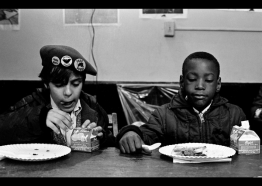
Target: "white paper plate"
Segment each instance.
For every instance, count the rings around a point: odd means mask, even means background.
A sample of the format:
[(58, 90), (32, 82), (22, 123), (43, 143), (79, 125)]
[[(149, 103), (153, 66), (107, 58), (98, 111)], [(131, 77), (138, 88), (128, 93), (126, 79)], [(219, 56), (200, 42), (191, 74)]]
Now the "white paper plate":
[(11, 159), (25, 161), (42, 161), (49, 160), (61, 157), (70, 153), (72, 149), (66, 146), (65, 146), (53, 144), (47, 144), (36, 143), (32, 144), (17, 144), (0, 146), (0, 155), (4, 156)]
[[(236, 152), (235, 150), (229, 147), (224, 146), (220, 145), (204, 143), (179, 143), (181, 144), (170, 145), (162, 147), (159, 150), (160, 153), (170, 157), (185, 160), (204, 160), (220, 159), (229, 157), (234, 155)], [(176, 146), (174, 145), (178, 145), (182, 147), (186, 147), (203, 146), (203, 145), (206, 146), (207, 152), (207, 156), (189, 156), (173, 155), (171, 154), (173, 149)]]

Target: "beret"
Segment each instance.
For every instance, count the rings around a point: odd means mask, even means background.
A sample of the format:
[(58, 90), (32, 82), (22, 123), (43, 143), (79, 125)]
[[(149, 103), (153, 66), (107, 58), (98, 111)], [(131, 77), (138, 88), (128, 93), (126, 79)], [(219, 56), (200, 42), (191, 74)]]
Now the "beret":
[(75, 70), (80, 72), (82, 71), (88, 74), (96, 76), (97, 72), (92, 66), (78, 51), (71, 47), (62, 45), (45, 45), (47, 46), (43, 46), (40, 50), (40, 54), (42, 61), (42, 66), (61, 66)]

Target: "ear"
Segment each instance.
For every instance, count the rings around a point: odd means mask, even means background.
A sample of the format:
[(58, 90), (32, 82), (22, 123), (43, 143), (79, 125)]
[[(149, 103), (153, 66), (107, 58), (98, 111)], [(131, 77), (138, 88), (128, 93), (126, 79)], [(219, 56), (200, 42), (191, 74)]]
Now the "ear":
[(219, 92), (221, 88), (221, 77), (219, 77), (217, 81), (216, 93), (217, 92)]

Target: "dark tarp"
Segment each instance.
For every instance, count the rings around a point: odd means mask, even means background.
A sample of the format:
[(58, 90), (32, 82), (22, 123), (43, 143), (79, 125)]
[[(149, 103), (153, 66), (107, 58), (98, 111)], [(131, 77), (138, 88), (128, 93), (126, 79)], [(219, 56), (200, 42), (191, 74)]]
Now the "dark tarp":
[(118, 93), (122, 106), (128, 125), (132, 124), (134, 122), (139, 121), (146, 122), (149, 118), (150, 114), (154, 111), (155, 108), (169, 102), (173, 96), (173, 95), (177, 93), (179, 88), (179, 83), (175, 84), (117, 84)]

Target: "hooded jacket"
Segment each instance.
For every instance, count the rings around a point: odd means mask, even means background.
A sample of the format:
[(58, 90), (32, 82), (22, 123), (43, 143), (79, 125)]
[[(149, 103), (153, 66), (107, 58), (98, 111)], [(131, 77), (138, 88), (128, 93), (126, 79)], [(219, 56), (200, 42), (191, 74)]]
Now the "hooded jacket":
[[(52, 129), (46, 126), (46, 119), (48, 111), (52, 109), (50, 101), (50, 94), (49, 90), (40, 88), (36, 90), (36, 91), (20, 100), (15, 105), (11, 106), (9, 110), (5, 112), (0, 115), (0, 145), (12, 144), (21, 143), (58, 143), (54, 141)], [(102, 127), (103, 131), (103, 137), (100, 141), (100, 147), (107, 146), (114, 146), (114, 137), (108, 129), (108, 123), (109, 123), (107, 114), (104, 110), (96, 101), (95, 97), (92, 96), (82, 91), (80, 95), (80, 102), (82, 107), (81, 116), (81, 123), (88, 119), (92, 122), (97, 121), (97, 125)]]
[(123, 127), (116, 138), (117, 146), (119, 141), (124, 134), (129, 131), (133, 131), (137, 133), (145, 143), (150, 145), (157, 142), (161, 142), (162, 146), (180, 143), (198, 142), (199, 143), (209, 143), (227, 146), (230, 146), (230, 134), (233, 126), (236, 125), (240, 126), (242, 121), (246, 120), (246, 116), (240, 107), (229, 103), (228, 100), (222, 97), (217, 92), (210, 107), (203, 115), (203, 120), (201, 120), (197, 113), (193, 109), (193, 108), (184, 98), (181, 91), (172, 98), (171, 102), (163, 105), (154, 110), (147, 123), (139, 127), (132, 125)]

